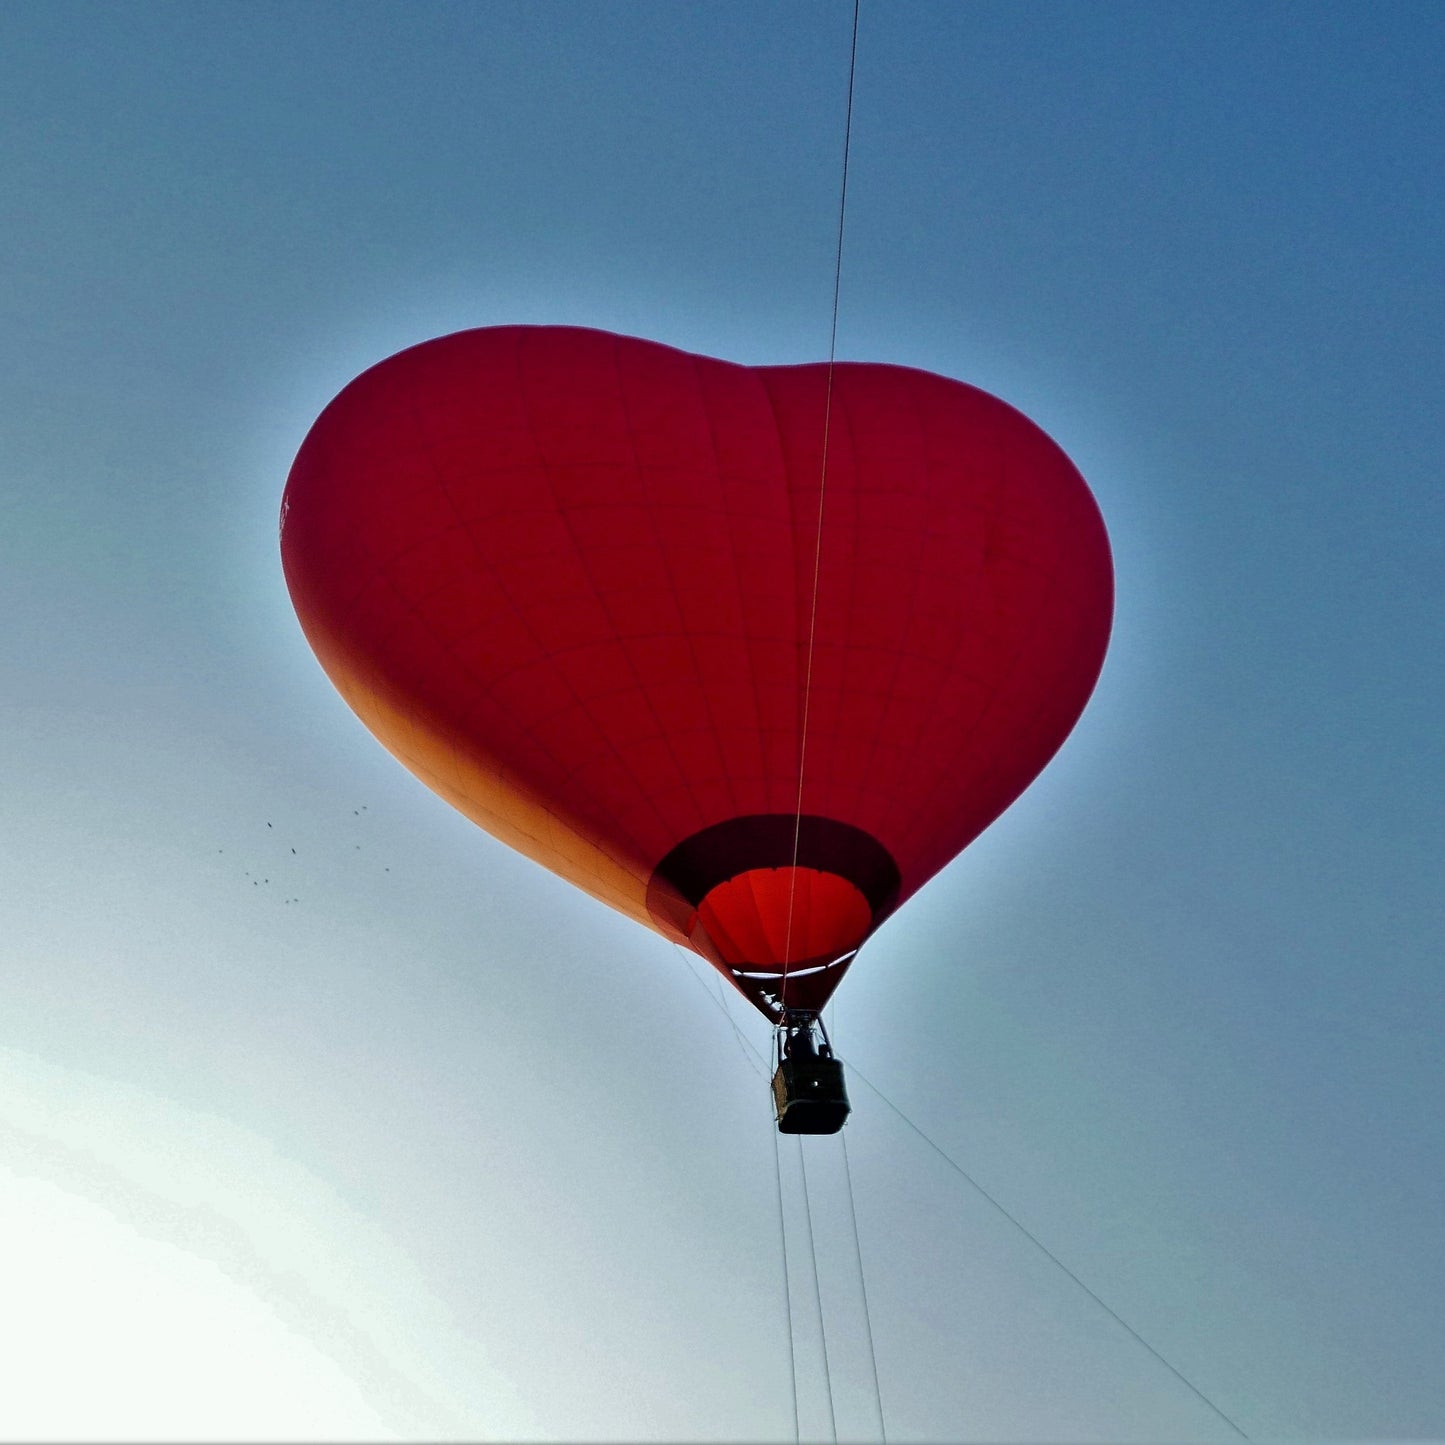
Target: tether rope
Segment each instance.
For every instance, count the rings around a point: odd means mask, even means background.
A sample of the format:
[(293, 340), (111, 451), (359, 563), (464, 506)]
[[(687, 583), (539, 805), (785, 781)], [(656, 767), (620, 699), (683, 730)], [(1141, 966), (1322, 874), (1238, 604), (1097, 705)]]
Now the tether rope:
[(785, 1303), (787, 1323), (788, 1350), (793, 1416), (793, 1438), (796, 1445), (800, 1442), (800, 1423), (798, 1398), (796, 1357), (791, 1299), (791, 1293), (781, 1175), (779, 1132), (772, 1130), (779, 1231), (781, 1249)]
[[(775, 1128), (770, 1130), (773, 1144), (777, 1214), (783, 1280), (793, 1418), (793, 1439), (796, 1445), (801, 1440), (795, 1337), (791, 1296), (791, 1287), (780, 1157), (779, 1131)], [(724, 1016), (748, 1063), (765, 1080), (768, 1076), (765, 1061), (760, 1051), (742, 1032), (723, 998), (709, 990), (694, 966), (692, 952), (675, 943), (678, 952), (687, 960), (690, 973), (706, 996)], [(816, 1256), (814, 1256), (814, 1272), (816, 1281)]]
[(854, 1197), (847, 1143), (847, 1133), (846, 1128), (839, 1133), (842, 1149), (850, 1216), (865, 1324), (875, 1401), (879, 1419), (880, 1435), (883, 1445), (887, 1445), (887, 1432), (880, 1386), (874, 1340)]
[[(709, 991), (702, 977), (698, 973), (693, 961), (696, 956), (692, 951), (674, 941), (678, 954), (685, 960), (692, 976), (709, 1000), (723, 1015), (744, 1053), (745, 1059), (762, 1078), (768, 1079), (767, 1064), (761, 1052), (742, 1032), (722, 996)], [(720, 983), (722, 976), (714, 971)]]
[(1013, 1215), (883, 1093), (850, 1060), (848, 1067), (865, 1085), (986, 1202), (1012, 1225), (1131, 1337), (1241, 1439), (1251, 1439), (1243, 1429), (1131, 1326), (1049, 1248)]
[[(1146, 1351), (1240, 1438), (1249, 1441), (1253, 1438), (1120, 1315), (894, 1103), (850, 1059), (845, 1061), (850, 1071), (960, 1177)], [(847, 1187), (876, 1400), (883, 1439), (887, 1439), (872, 1327), (864, 1276), (846, 1136), (842, 1139)], [(711, 993), (691, 965), (687, 949), (678, 949), (689, 958), (690, 971), (708, 998), (726, 1018), (750, 1066), (761, 1073), (764, 1056), (742, 1032), (724, 1002)], [(786, 1238), (782, 1244), (784, 1266), (790, 1364), (793, 1386), (795, 1428), (797, 1423), (796, 1367), (793, 1337), (790, 1285), (787, 1274)], [(777, 1130), (773, 1131), (780, 1229), (783, 1233), (783, 1209), (780, 1167), (777, 1155)]]
[(838, 1439), (827, 1337), (821, 1295), (821, 1285), (815, 1243), (803, 1139), (800, 1133), (797, 1138), (808, 1240), (811, 1258), (816, 1310), (821, 1342), (831, 1440), (836, 1445)]
[(794, 920), (811, 688), (815, 647), (817, 612), (832, 406), (849, 162), (860, 0), (854, 0), (835, 258), (835, 267), (823, 430), (821, 466), (809, 626), (800, 732), (798, 782), (786, 933), (779, 1003), (785, 1007), (787, 977), (791, 961), (791, 942)]

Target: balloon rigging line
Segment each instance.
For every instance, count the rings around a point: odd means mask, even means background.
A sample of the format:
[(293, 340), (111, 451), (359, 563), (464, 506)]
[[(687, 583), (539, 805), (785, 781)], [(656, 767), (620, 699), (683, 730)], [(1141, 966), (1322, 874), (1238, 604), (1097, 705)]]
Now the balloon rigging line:
[(803, 1190), (805, 1217), (811, 1261), (816, 1311), (820, 1333), (831, 1438), (834, 1445), (838, 1439), (827, 1337), (821, 1294), (821, 1286), (816, 1250), (804, 1147), (802, 1134), (796, 1135)]
[[(779, 1149), (779, 1132), (773, 1129), (773, 1138), (779, 1224), (784, 1280), (788, 1335), (790, 1375), (793, 1399), (795, 1443), (800, 1439), (796, 1358)], [(837, 1433), (826, 1336), (823, 1320), (820, 1280), (813, 1237), (811, 1210), (802, 1140), (800, 1135), (798, 1141), (809, 1242), (812, 1261), (816, 1303), (823, 1348), (830, 1418), (833, 1422), (833, 1438), (836, 1445)], [(874, 1388), (881, 1428), (884, 1423), (872, 1332), (852, 1188), (851, 1173), (847, 1163), (846, 1140), (843, 1140), (846, 1179), (856, 1255), (858, 1265)], [(690, 973), (703, 991), (724, 1016), (744, 1053), (745, 1060), (763, 1077), (767, 1077), (761, 1053), (742, 1032), (723, 998), (710, 992), (696, 969), (690, 951), (675, 943), (678, 952), (687, 959)]]
[(697, 956), (680, 944), (673, 942), (678, 954), (686, 961), (691, 975), (708, 998), (722, 1013), (744, 1053), (744, 1058), (760, 1077), (768, 1079), (766, 1065), (760, 1050), (743, 1034), (731, 1012), (722, 998), (709, 991), (703, 979), (697, 972), (693, 960)]
[(772, 1130), (779, 1231), (787, 1328), (788, 1350), (793, 1416), (793, 1438), (796, 1445), (800, 1440), (800, 1425), (796, 1357), (791, 1298), (791, 1292), (781, 1174), (779, 1136), (777, 1130)]
[(860, 0), (854, 0), (836, 243), (829, 354), (825, 396), (820, 480), (808, 642), (801, 718), (797, 799), (785, 943), (779, 998), (781, 1008), (786, 1008), (786, 986), (791, 956), (791, 943), (795, 909), (811, 687), (814, 657), (823, 527), (836, 353), (836, 346), (850, 148)]
[[(794, 1429), (793, 1438), (796, 1445), (801, 1440), (795, 1338), (791, 1296), (791, 1288), (780, 1158), (779, 1131), (772, 1129), (778, 1223), (783, 1279), (789, 1367)], [(693, 955), (679, 944), (673, 945), (687, 961), (689, 972), (709, 999), (724, 1016), (744, 1053), (744, 1058), (760, 1077), (768, 1078), (762, 1054), (743, 1034), (723, 998), (710, 992), (693, 963)], [(816, 1253), (813, 1259), (815, 1286), (817, 1281)], [(812, 1247), (811, 1218), (809, 1214), (809, 1242)], [(832, 1411), (831, 1383), (829, 1383), (829, 1406)], [(819, 1294), (819, 1316), (821, 1325), (821, 1298)], [(805, 1202), (806, 1198), (806, 1172), (804, 1172)], [(824, 1343), (826, 1369), (826, 1339)]]
[[(1247, 1433), (1127, 1322), (1054, 1253), (968, 1173), (891, 1100), (849, 1058), (846, 1066), (936, 1154), (1126, 1332), (1184, 1385), (1242, 1439), (1251, 1440)], [(886, 1445), (886, 1427), (856, 1211), (845, 1131), (840, 1131), (848, 1198), (873, 1383), (882, 1436)], [(724, 1002), (708, 990), (692, 963), (692, 955), (679, 945), (675, 945), (688, 962), (690, 973), (728, 1023), (749, 1065), (763, 1077), (763, 1058), (756, 1046), (743, 1034)], [(796, 1387), (791, 1300), (788, 1294), (789, 1346), (796, 1422)], [(782, 1234), (782, 1211), (781, 1176), (778, 1180), (778, 1202)], [(782, 1237), (785, 1274), (787, 1267), (786, 1237)], [(773, 1130), (776, 1166), (777, 1133)]]
[(932, 1150), (980, 1196), (1056, 1266), (1135, 1341), (1149, 1353), (1240, 1438), (1247, 1441), (1251, 1439), (1243, 1429), (1130, 1325), (1033, 1233), (1016, 1218), (960, 1165), (872, 1083), (850, 1060), (848, 1068)]
[[(781, 1173), (779, 1132), (772, 1128), (778, 1225), (782, 1268), (793, 1418), (793, 1438), (796, 1445), (801, 1440), (796, 1355), (785, 1215)], [(743, 1034), (723, 999), (709, 991), (703, 979), (696, 971), (690, 951), (677, 944), (673, 945), (687, 961), (689, 972), (709, 999), (723, 1014), (731, 1028), (748, 1063), (766, 1080), (767, 1076), (761, 1053)], [(817, 1282), (816, 1254), (814, 1260), (814, 1277)], [(809, 1235), (811, 1248), (811, 1218), (809, 1218)], [(832, 1408), (830, 1384), (830, 1409)]]
[(883, 1445), (887, 1445), (887, 1436), (871, 1319), (856, 1211), (847, 1144), (846, 1126), (839, 1134), (842, 1150), (849, 1208), (868, 1347), (875, 1401), (879, 1419), (880, 1435)]

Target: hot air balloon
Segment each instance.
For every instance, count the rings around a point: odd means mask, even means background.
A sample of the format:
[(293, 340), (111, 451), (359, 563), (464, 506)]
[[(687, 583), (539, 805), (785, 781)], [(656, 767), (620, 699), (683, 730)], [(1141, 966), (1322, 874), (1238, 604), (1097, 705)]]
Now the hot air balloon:
[(323, 669), (361, 720), (408, 769), (484, 829), (619, 911), (703, 956), (778, 1028), (792, 1079), (779, 1085), (780, 1119), (811, 1089), (819, 1101), (783, 1127), (839, 1127), (848, 1105), (818, 1016), (869, 935), (1011, 804), (1065, 741), (1098, 679), (1112, 619), (1112, 571), (1106, 531), (1088, 487), (1062, 451), (1022, 413), (969, 384), (901, 366), (851, 362), (751, 368), (589, 328), (506, 326), (463, 331), (409, 348), (364, 372), (327, 406), (301, 445), (282, 499), (281, 557), (295, 610)]

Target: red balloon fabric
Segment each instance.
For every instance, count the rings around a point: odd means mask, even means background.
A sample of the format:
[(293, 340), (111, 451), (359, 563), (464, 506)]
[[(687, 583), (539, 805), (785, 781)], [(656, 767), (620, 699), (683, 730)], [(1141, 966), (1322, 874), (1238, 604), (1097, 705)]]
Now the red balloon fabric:
[(420, 344), (375, 366), (345, 388), (312, 427), (291, 470), (282, 507), (282, 558), (302, 629), (334, 684), (376, 736), (430, 787), (492, 833), (609, 904), (706, 957), (766, 1014), (822, 1007), (866, 937), (1009, 806), (1057, 750), (1081, 713), (1101, 668), (1112, 617), (1112, 568), (1105, 529), (1088, 487), (1059, 448), (1020, 412), (973, 386), (901, 366), (847, 363), (827, 364), (749, 368), (598, 330), (511, 326), (467, 331)]

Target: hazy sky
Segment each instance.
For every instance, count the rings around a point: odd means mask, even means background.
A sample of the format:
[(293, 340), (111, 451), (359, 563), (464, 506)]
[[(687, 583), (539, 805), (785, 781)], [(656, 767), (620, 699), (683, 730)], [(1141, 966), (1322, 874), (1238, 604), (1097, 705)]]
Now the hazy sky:
[[(771, 1440), (793, 1433), (771, 1127), (764, 1085), (699, 963), (506, 851), (431, 796), (373, 742), (324, 680), (290, 611), (276, 552), (277, 505), (290, 460), (316, 413), (356, 372), (409, 343), (468, 326), (527, 321), (597, 325), (749, 364), (826, 357), (850, 4), (60, 4), (0, 8), (0, 800), (0, 1437)], [(1116, 635), (1097, 695), (1069, 744), (1026, 797), (870, 942), (836, 1000), (839, 1050), (1254, 1439), (1445, 1437), (1442, 787), (1445, 5), (896, 3), (863, 0), (838, 354), (926, 367), (991, 389), (1039, 421), (1090, 479), (1113, 535), (1119, 587)], [(893, 1440), (1220, 1440), (1229, 1429), (950, 1172), (855, 1075), (848, 1143), (888, 1435)], [(877, 1433), (838, 1140), (807, 1153), (839, 1433)], [(796, 1156), (782, 1151), (804, 1435), (828, 1430)], [(766, 1048), (766, 1025), (739, 1002), (737, 1027)]]

